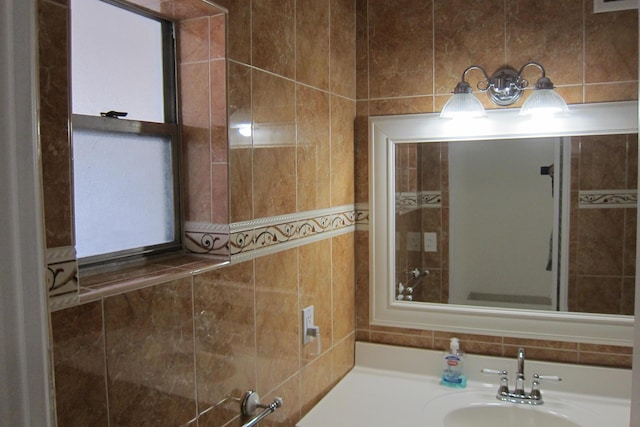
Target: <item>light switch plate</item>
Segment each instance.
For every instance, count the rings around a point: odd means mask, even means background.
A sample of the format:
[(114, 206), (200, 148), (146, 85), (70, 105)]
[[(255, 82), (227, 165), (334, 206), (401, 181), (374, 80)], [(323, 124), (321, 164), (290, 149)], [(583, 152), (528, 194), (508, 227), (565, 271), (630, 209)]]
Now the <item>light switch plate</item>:
[(303, 340), (303, 344), (306, 344), (311, 341), (312, 337), (308, 333), (308, 329), (314, 326), (314, 306), (312, 305), (307, 307), (302, 310), (302, 326)]
[(437, 233), (433, 232), (426, 232), (428, 233), (424, 233), (424, 251), (427, 252), (437, 252)]

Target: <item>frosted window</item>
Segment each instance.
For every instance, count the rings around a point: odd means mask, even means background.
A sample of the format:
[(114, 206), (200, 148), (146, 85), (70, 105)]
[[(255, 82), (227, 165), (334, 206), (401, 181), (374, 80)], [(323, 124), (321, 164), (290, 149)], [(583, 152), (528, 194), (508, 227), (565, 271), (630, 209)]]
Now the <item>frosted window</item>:
[(98, 0), (71, 0), (72, 78), (72, 109), (74, 114), (98, 116), (102, 112), (114, 110), (128, 112), (128, 119), (157, 122), (164, 122), (162, 26), (160, 22)]
[(98, 132), (87, 130), (74, 130), (74, 171), (76, 250), (80, 258), (174, 241), (174, 203), (171, 141), (169, 137), (131, 134)]

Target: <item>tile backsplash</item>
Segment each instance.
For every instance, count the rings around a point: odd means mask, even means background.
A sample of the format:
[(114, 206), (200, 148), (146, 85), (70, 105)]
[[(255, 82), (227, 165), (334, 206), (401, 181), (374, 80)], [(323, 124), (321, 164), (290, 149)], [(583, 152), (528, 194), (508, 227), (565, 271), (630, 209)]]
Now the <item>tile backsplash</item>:
[[(442, 108), (465, 69), (472, 64), (482, 65), (490, 74), (505, 64), (517, 69), (529, 61), (540, 62), (568, 104), (629, 100), (638, 99), (638, 15), (637, 10), (594, 14), (590, 0), (491, 0), (484, 2), (469, 0), (403, 0), (391, 2), (371, 0), (356, 0), (357, 60), (356, 64), (357, 110), (355, 125), (355, 198), (357, 205), (369, 202), (368, 185), (368, 116), (436, 112)], [(631, 367), (631, 348), (475, 335), (464, 336), (468, 352), (512, 357), (518, 344), (526, 346), (528, 353), (544, 360)], [(356, 272), (357, 340), (403, 345), (415, 347), (445, 349), (449, 334), (441, 332), (374, 326), (369, 321), (368, 230), (356, 232)], [(624, 280), (631, 271), (622, 271), (622, 258), (613, 293), (610, 288), (602, 290), (602, 281), (583, 281), (583, 288), (591, 287), (591, 295), (610, 295), (609, 301), (617, 297), (616, 308), (629, 313), (628, 301), (632, 301), (633, 280)], [(635, 209), (579, 209), (592, 212), (605, 211), (618, 216), (626, 210), (626, 218), (617, 218), (616, 223), (627, 228), (623, 240), (616, 243), (630, 258), (623, 264), (630, 268), (632, 249), (629, 236), (635, 236)], [(400, 177), (406, 191), (417, 191), (418, 170), (409, 164), (409, 175)], [(446, 298), (447, 284), (445, 278), (435, 275), (429, 279), (440, 281), (439, 293), (429, 298)], [(540, 77), (532, 66), (524, 75), (533, 83)], [(582, 238), (587, 239), (588, 215), (582, 215)], [(473, 88), (482, 74), (468, 73), (468, 80)], [(479, 98), (487, 108), (497, 108), (480, 93)], [(527, 94), (513, 106), (520, 107)], [(582, 298), (582, 305), (589, 305), (587, 298)]]

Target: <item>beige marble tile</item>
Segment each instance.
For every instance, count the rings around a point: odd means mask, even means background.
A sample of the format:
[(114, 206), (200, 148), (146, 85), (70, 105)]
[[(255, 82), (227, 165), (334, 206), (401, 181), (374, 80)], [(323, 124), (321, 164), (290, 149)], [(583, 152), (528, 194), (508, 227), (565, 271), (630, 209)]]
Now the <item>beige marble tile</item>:
[(373, 98), (392, 97), (411, 95), (424, 95), (433, 93), (433, 69), (432, 65), (433, 43), (433, 13), (431, 0), (402, 0), (393, 2), (368, 2), (369, 96)]
[(627, 139), (626, 135), (606, 135), (600, 136), (581, 137), (580, 145), (580, 177), (579, 181), (580, 185), (580, 190), (602, 190), (625, 189), (627, 177), (626, 169), (627, 149)]
[[(530, 61), (536, 61), (545, 67), (547, 77), (551, 78), (555, 85), (574, 84), (581, 84), (583, 80), (583, 68), (579, 65), (583, 64), (583, 0), (517, 0), (506, 2), (506, 63), (517, 69)], [(525, 70), (524, 75), (533, 86), (541, 76), (541, 72), (535, 66), (530, 66)]]
[(312, 363), (306, 366), (301, 372), (301, 405), (302, 413), (307, 413), (312, 407), (316, 405), (325, 394), (328, 393), (332, 385), (332, 352), (327, 352)]
[(227, 124), (227, 98), (226, 94), (227, 80), (226, 70), (227, 66), (227, 62), (223, 59), (214, 59), (209, 62), (209, 68), (210, 78), (208, 86), (210, 94), (210, 113), (211, 111), (210, 124), (211, 127), (225, 127)]
[(254, 212), (255, 217), (259, 218), (280, 215), (295, 212), (296, 204), (296, 150), (295, 146), (258, 148), (253, 149), (253, 173), (254, 177), (253, 188)]
[(369, 262), (369, 231), (356, 231), (355, 234), (355, 274), (356, 278), (355, 285), (356, 286), (355, 293), (356, 327), (360, 329), (368, 327), (369, 323)]
[(622, 308), (623, 282), (622, 277), (585, 276), (579, 275), (577, 278), (577, 311), (589, 313), (620, 314)]
[[(505, 63), (505, 28), (503, 19), (505, 12), (505, 2), (501, 0), (492, 0), (484, 1), (481, 5), (472, 0), (434, 0), (435, 32), (435, 63), (434, 67), (435, 83), (435, 91), (426, 93), (449, 94), (460, 80), (464, 70), (471, 65), (477, 64), (483, 67), (490, 76)], [(485, 79), (483, 74), (477, 70), (468, 72), (466, 80), (474, 89), (478, 81)]]
[(211, 176), (210, 149), (210, 134), (207, 128), (188, 126), (182, 126), (182, 145), (183, 187), (185, 191), (183, 198), (185, 219), (188, 221), (194, 221), (211, 222), (211, 210), (212, 192), (211, 179), (202, 179)]
[(40, 102), (39, 130), (42, 149), (42, 163), (43, 197), (46, 240), (47, 247), (60, 247), (73, 245), (73, 207), (71, 189), (71, 178), (72, 174), (70, 138), (68, 125), (69, 121), (65, 114), (59, 114), (70, 110), (69, 53), (68, 42), (69, 8), (40, 0), (38, 4), (38, 47)]
[(339, 206), (353, 203), (355, 198), (354, 181), (354, 131), (353, 124), (355, 117), (355, 103), (340, 97), (332, 96), (331, 99), (331, 206)]
[(370, 336), (369, 338), (370, 342), (383, 344), (396, 345), (408, 347), (431, 349), (433, 348), (433, 337), (419, 335), (405, 334), (400, 328), (397, 332), (390, 332), (370, 331)]
[(430, 113), (434, 111), (433, 106), (433, 96), (416, 96), (412, 97), (371, 100), (370, 103), (370, 112), (371, 116), (387, 115), (408, 114)]
[(355, 141), (354, 148), (354, 195), (356, 203), (365, 203), (369, 202), (368, 163), (368, 118), (369, 117), (357, 114), (354, 123), (354, 137)]
[(180, 425), (192, 419), (196, 413), (194, 367), (194, 348), (191, 278), (188, 278), (107, 298), (104, 303), (105, 335), (107, 360), (110, 425), (133, 425), (142, 424), (165, 425)]
[(227, 34), (225, 14), (218, 14), (220, 15), (213, 16), (209, 18), (209, 59), (220, 59), (226, 57), (226, 48)]
[(256, 258), (255, 263), (255, 274), (256, 288), (259, 290), (279, 291), (289, 293), (298, 293), (298, 249), (294, 248), (280, 252)]
[(355, 71), (356, 51), (355, 14), (355, 2), (352, 0), (330, 0), (330, 6), (331, 14), (330, 18), (331, 34), (330, 66), (331, 92), (354, 100), (356, 91), (356, 75)]
[(623, 267), (624, 227), (624, 209), (582, 209), (579, 216), (578, 235), (577, 270), (578, 274), (587, 275), (596, 275), (621, 276)]
[(638, 75), (638, 15), (637, 10), (593, 14), (593, 2), (585, 2), (585, 83), (629, 81), (637, 81)]
[(329, 57), (330, 49), (329, 0), (296, 0), (296, 26), (295, 41), (296, 81), (303, 83), (325, 90), (329, 89)]
[[(314, 320), (316, 325), (320, 327), (321, 341), (321, 353), (328, 351), (332, 345), (333, 326), (332, 317), (331, 279), (331, 239), (326, 239), (299, 247), (299, 264), (298, 271), (301, 309), (314, 305)], [(302, 357), (301, 362), (303, 367), (319, 356), (317, 349), (317, 343), (315, 339), (307, 344), (302, 344)]]
[(638, 97), (638, 85), (637, 81), (632, 82), (611, 83), (593, 84), (585, 85), (585, 97), (584, 101), (587, 103), (636, 100)]
[[(253, 278), (253, 260), (197, 276), (194, 280), (194, 294), (196, 366), (199, 406), (201, 412), (228, 395), (240, 396), (249, 389), (255, 389), (257, 385), (255, 330), (255, 294)], [(222, 425), (239, 414), (239, 405), (235, 403), (215, 410), (208, 418), (214, 425)]]
[(638, 169), (638, 134), (628, 134), (627, 137), (627, 159), (626, 168), (627, 172), (626, 183), (626, 187), (629, 189), (637, 189), (638, 185), (638, 173), (636, 172)]
[[(535, 360), (556, 362), (569, 363), (578, 363), (578, 352), (574, 349), (565, 349), (546, 347), (525, 347), (526, 357), (530, 360)], [(504, 357), (511, 357), (515, 360), (520, 345), (514, 346), (504, 344)]]
[[(215, 15), (221, 13), (220, 9), (211, 4), (197, 0), (168, 0), (160, 3), (159, 5), (159, 9), (154, 9), (157, 11), (173, 20), (186, 20), (204, 16)], [(136, 0), (143, 2), (152, 7), (158, 4), (156, 0)]]
[(236, 148), (230, 150), (229, 185), (229, 189), (230, 207), (229, 212), (230, 222), (234, 222), (245, 221), (253, 218), (253, 170), (252, 166), (253, 160), (253, 151), (249, 148)]
[(287, 292), (280, 290), (256, 290), (256, 334), (257, 356), (257, 388), (264, 393), (270, 391), (300, 370), (300, 350), (299, 341), (301, 337), (300, 329), (301, 321), (297, 292)]
[(212, 213), (211, 217), (214, 224), (229, 224), (228, 182), (228, 165), (225, 163), (214, 163), (212, 166)]
[(349, 233), (332, 238), (332, 276), (333, 288), (332, 292), (333, 316), (333, 340), (336, 342), (351, 334), (355, 328), (355, 264), (354, 260), (355, 248), (355, 238), (353, 233)]
[(331, 146), (330, 129), (329, 94), (298, 84), (296, 101), (297, 117), (297, 149), (296, 153), (297, 161), (297, 208), (299, 212), (310, 210), (326, 208), (330, 207), (330, 150)]
[(292, 81), (270, 74), (253, 69), (252, 103), (253, 109), (253, 141), (255, 146), (294, 146), (296, 140), (295, 129), (295, 85)]
[(94, 302), (51, 313), (51, 321), (54, 367), (57, 424), (61, 426), (108, 426), (107, 400), (104, 355), (105, 348), (103, 331), (101, 302)]
[(209, 88), (209, 67), (208, 63), (193, 63), (180, 65), (180, 95), (182, 124), (186, 126), (209, 129), (210, 123), (209, 90), (203, 90), (203, 88)]
[(231, 148), (251, 145), (251, 137), (240, 134), (239, 129), (243, 126), (251, 126), (252, 122), (251, 93), (251, 68), (234, 62), (229, 62), (229, 73), (228, 92), (229, 104), (228, 108), (229, 120), (229, 143)]
[(580, 363), (615, 367), (628, 368), (632, 368), (632, 347), (612, 346), (580, 343), (579, 346), (579, 359)]
[(252, 0), (251, 5), (251, 17), (252, 65), (288, 78), (295, 78), (295, 0)]
[(355, 4), (356, 12), (355, 16), (356, 36), (356, 57), (355, 61), (356, 97), (358, 100), (365, 99), (369, 99), (369, 48), (368, 25), (368, 0), (356, 0)]
[(629, 277), (635, 276), (636, 272), (636, 254), (637, 216), (637, 208), (627, 208), (625, 211), (624, 242), (623, 271), (623, 275)]
[(178, 31), (179, 63), (185, 63), (203, 61), (209, 60), (209, 47), (210, 36), (209, 19), (207, 16), (184, 21), (178, 23)]
[(332, 375), (334, 383), (336, 383), (341, 379), (354, 367), (355, 361), (355, 333), (349, 336), (335, 345), (332, 352), (333, 358), (332, 367), (333, 365), (333, 375)]
[(278, 410), (263, 420), (259, 425), (268, 427), (294, 426), (301, 418), (304, 414), (301, 413), (300, 397), (300, 374), (295, 375), (273, 391), (263, 396), (261, 394), (261, 400), (266, 404), (271, 403), (277, 397), (282, 398), (283, 404)]
[(251, 0), (217, 0), (217, 3), (228, 9), (228, 52), (229, 58), (244, 64), (251, 65)]

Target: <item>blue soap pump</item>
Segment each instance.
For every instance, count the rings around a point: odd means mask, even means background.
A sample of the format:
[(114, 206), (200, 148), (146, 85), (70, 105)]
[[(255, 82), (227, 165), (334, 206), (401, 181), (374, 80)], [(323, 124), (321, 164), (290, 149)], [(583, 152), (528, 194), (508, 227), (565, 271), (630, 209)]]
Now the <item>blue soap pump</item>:
[(464, 373), (464, 364), (463, 353), (460, 349), (459, 338), (451, 338), (450, 343), (450, 351), (444, 355), (444, 362), (441, 380), (442, 385), (455, 388), (465, 388), (467, 383), (466, 377)]

